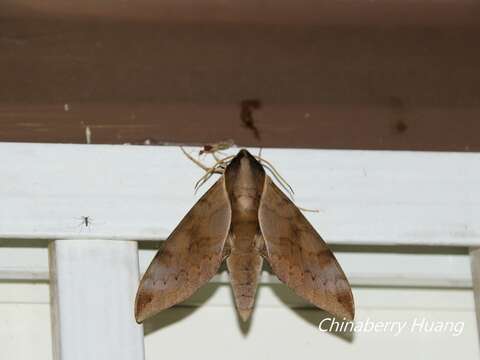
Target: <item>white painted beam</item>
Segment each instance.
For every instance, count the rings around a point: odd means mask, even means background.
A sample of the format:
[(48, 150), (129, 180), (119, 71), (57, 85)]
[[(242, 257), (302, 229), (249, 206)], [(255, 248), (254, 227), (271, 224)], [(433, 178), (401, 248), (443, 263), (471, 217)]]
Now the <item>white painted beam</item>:
[[(178, 147), (166, 147), (89, 145), (0, 143), (0, 180), (0, 238), (27, 239), (97, 238), (135, 240), (162, 240), (169, 234), (199, 197), (193, 195), (193, 185), (202, 174), (201, 170), (184, 157)], [(480, 153), (454, 153), (330, 150), (300, 150), (264, 149), (263, 157), (271, 161), (295, 190), (297, 204), (303, 207), (320, 209), (320, 213), (305, 213), (311, 222), (328, 243), (357, 244), (392, 244), (446, 246), (480, 246), (480, 224), (477, 219), (480, 212)], [(87, 215), (91, 221), (88, 227), (81, 221)]]
[(54, 360), (144, 360), (143, 327), (136, 324), (133, 312), (134, 297), (138, 283), (138, 259), (136, 242), (126, 241), (93, 240), (89, 241), (75, 240), (57, 240), (50, 244), (50, 261), (51, 295)]

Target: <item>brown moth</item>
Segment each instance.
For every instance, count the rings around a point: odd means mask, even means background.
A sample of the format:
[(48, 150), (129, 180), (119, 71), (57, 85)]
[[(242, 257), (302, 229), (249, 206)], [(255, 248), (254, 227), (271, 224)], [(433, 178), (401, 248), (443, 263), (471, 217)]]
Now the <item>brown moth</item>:
[(139, 323), (161, 311), (185, 300), (216, 274), (222, 262), (226, 260), (237, 308), (242, 320), (246, 321), (252, 312), (258, 280), (264, 258), (268, 262), (276, 276), (301, 297), (320, 308), (340, 318), (353, 319), (354, 315), (353, 297), (349, 283), (330, 249), (292, 201), (278, 188), (266, 173), (262, 165), (246, 149), (241, 151), (229, 162), (223, 174), (216, 182), (197, 202), (167, 239), (152, 261), (140, 283), (136, 297), (135, 316)]

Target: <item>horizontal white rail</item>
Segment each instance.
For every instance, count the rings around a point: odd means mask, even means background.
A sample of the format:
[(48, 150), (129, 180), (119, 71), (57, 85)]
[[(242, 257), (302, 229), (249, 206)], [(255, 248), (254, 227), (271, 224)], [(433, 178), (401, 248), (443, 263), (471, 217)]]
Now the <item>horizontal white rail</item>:
[[(419, 286), (464, 288), (472, 286), (469, 254), (461, 252), (456, 254), (442, 253), (407, 253), (367, 252), (342, 252), (335, 253), (353, 286)], [(48, 253), (45, 247), (34, 248), (30, 247), (2, 247), (0, 251), (0, 280), (39, 280), (44, 281), (49, 280), (48, 263)], [(144, 272), (157, 250), (147, 249), (141, 249), (139, 253), (140, 265), (140, 271)], [(264, 270), (261, 280), (263, 284), (277, 283), (278, 279), (273, 275)], [(226, 271), (222, 271), (211, 280), (215, 283), (225, 283), (229, 281)]]
[[(203, 172), (187, 159), (177, 147), (167, 147), (1, 143), (0, 148), (0, 239), (46, 239), (93, 238), (139, 240), (160, 240), (165, 238), (199, 197), (193, 194), (193, 185)], [(295, 190), (297, 204), (303, 207), (320, 209), (319, 213), (305, 213), (327, 242), (350, 244), (410, 244), (468, 246), (480, 246), (480, 186), (480, 153), (441, 153), (419, 152), (263, 149), (263, 156), (274, 164)]]

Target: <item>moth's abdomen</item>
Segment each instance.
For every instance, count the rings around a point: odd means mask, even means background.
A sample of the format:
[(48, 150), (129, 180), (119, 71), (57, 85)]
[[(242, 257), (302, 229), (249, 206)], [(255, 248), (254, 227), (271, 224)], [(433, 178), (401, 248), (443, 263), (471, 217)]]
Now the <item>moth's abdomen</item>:
[(258, 280), (262, 267), (263, 258), (256, 252), (245, 253), (237, 251), (233, 251), (227, 259), (227, 265), (230, 275), (230, 280), (234, 294), (236, 305), (241, 318), (244, 322), (249, 318), (253, 309)]
[(230, 275), (230, 279), (234, 295), (237, 308), (241, 318), (244, 322), (249, 318), (252, 311), (259, 277), (262, 267), (263, 259), (260, 254), (260, 250), (264, 246), (262, 237), (258, 235), (259, 233), (258, 221), (243, 221), (234, 217), (232, 221), (231, 232), (229, 238), (230, 248), (231, 252), (226, 262)]

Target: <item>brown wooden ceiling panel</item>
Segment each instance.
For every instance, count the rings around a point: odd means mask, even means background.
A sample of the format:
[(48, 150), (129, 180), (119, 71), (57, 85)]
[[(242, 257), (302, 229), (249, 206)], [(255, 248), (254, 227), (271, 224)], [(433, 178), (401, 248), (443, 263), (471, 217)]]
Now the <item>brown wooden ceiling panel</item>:
[[(254, 1), (232, 8), (200, 7), (200, 15), (168, 2), (146, 17), (154, 1), (140, 0), (136, 9), (112, 5), (124, 3), (112, 0), (111, 10), (96, 1), (81, 10), (72, 2), (22, 0), (0, 4), (0, 124), (0, 141), (69, 142), (85, 143), (87, 125), (94, 143), (202, 143), (232, 138), (237, 144), (286, 147), (437, 150), (480, 151), (480, 25), (479, 6), (464, 0), (451, 5), (422, 2), (402, 6), (392, 3), (352, 5), (343, 14), (338, 6), (328, 7), (307, 2), (312, 11), (290, 9), (292, 2), (280, 2), (275, 11), (255, 13)], [(259, 137), (241, 120), (239, 103), (245, 99), (258, 99), (263, 106), (251, 113)], [(288, 11), (297, 14), (290, 23), (285, 15)]]

